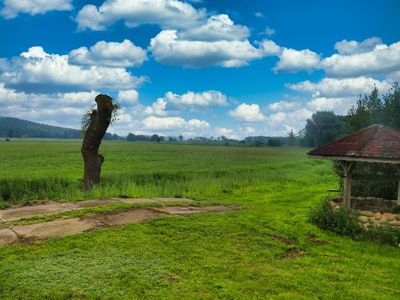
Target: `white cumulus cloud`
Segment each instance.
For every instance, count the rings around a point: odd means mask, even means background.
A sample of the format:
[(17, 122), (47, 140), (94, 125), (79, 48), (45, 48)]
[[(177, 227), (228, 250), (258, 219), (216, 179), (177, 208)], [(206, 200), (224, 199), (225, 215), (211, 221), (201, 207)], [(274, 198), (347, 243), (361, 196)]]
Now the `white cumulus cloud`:
[(222, 40), (214, 41), (192, 40), (180, 39), (177, 30), (163, 30), (156, 37), (152, 38), (150, 43), (153, 56), (155, 60), (163, 64), (172, 65), (179, 65), (189, 67), (203, 67), (215, 65), (226, 67), (237, 67), (247, 65), (249, 61), (265, 57), (264, 48), (260, 49), (255, 47), (247, 40)]
[(353, 40), (349, 41), (347, 40), (343, 40), (335, 44), (335, 48), (338, 52), (339, 54), (344, 55), (351, 55), (355, 54), (368, 52), (374, 49), (376, 45), (382, 44), (382, 40), (378, 37), (372, 37), (360, 42)]
[(3, 0), (3, 7), (0, 12), (0, 13), (4, 18), (9, 19), (17, 17), (20, 13), (24, 13), (32, 15), (43, 14), (49, 11), (69, 11), (73, 9), (72, 0)]
[(351, 77), (377, 75), (388, 75), (393, 72), (399, 71), (400, 67), (400, 42), (397, 42), (390, 45), (382, 44), (376, 44), (372, 50), (360, 53), (352, 51), (348, 51), (346, 55), (340, 54), (335, 54), (324, 59), (321, 64), (322, 67), (329, 76), (333, 77)]
[(118, 97), (117, 95), (118, 103), (121, 105), (130, 106), (138, 103), (139, 95), (139, 93), (135, 90), (124, 90), (118, 92)]
[(88, 49), (87, 46), (72, 50), (69, 54), (69, 60), (72, 64), (85, 65), (93, 65), (109, 67), (134, 67), (141, 66), (146, 59), (147, 61), (147, 51), (134, 45), (131, 41), (126, 39), (122, 42), (111, 42), (99, 41)]
[(26, 52), (21, 53), (19, 57), (15, 58), (5, 65), (0, 76), (1, 81), (5, 83), (8, 87), (13, 87), (19, 90), (43, 92), (74, 90), (108, 89), (121, 90), (125, 90), (135, 88), (142, 83), (145, 79), (132, 76), (125, 68), (111, 68), (99, 66), (83, 66), (71, 65), (68, 59), (68, 55), (50, 54), (44, 51), (42, 47), (37, 46), (31, 48)]
[(357, 96), (361, 94), (368, 93), (376, 86), (380, 91), (384, 92), (390, 88), (390, 84), (385, 81), (380, 81), (369, 77), (361, 76), (362, 77), (348, 78), (339, 79), (337, 78), (324, 78), (318, 82), (314, 83), (315, 82), (305, 81), (294, 84), (289, 84), (287, 85), (290, 89), (302, 92), (306, 92), (311, 93), (315, 96), (333, 97), (350, 96)]
[(175, 28), (179, 28), (193, 26), (200, 20), (204, 18), (205, 10), (198, 10), (188, 3), (183, 1), (175, 0), (106, 0), (103, 4), (98, 7), (94, 5), (85, 5), (78, 13), (76, 20), (80, 29), (104, 30), (109, 26), (114, 23), (121, 20), (129, 27), (135, 27), (144, 24), (156, 24), (162, 27)]
[(212, 90), (197, 93), (190, 91), (180, 95), (172, 92), (167, 92), (163, 99), (167, 102), (177, 105), (194, 106), (212, 106), (214, 105), (219, 106), (223, 106), (227, 105), (227, 96), (218, 91)]
[(304, 70), (310, 70), (315, 69), (319, 66), (320, 62), (320, 56), (314, 52), (308, 49), (303, 50), (299, 50), (284, 48), (279, 56), (279, 60), (273, 69), (275, 71), (285, 71), (294, 72)]
[(227, 40), (225, 41), (242, 40), (246, 39), (250, 34), (249, 29), (245, 26), (241, 25), (237, 25), (232, 21), (228, 15), (224, 14), (211, 16), (203, 25), (187, 29), (179, 34), (179, 38), (185, 40), (212, 41)]
[(264, 120), (264, 116), (261, 111), (260, 106), (257, 104), (250, 104), (242, 103), (233, 110), (229, 112), (230, 115), (235, 118), (242, 121), (251, 122), (256, 122)]

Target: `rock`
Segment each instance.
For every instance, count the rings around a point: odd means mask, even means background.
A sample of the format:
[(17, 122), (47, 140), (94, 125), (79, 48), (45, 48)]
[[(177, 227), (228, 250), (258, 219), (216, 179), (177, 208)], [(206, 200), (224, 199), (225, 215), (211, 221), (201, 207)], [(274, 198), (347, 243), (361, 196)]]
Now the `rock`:
[(396, 217), (396, 219), (400, 221), (400, 214), (397, 214)]
[(371, 217), (374, 216), (374, 213), (370, 211), (360, 211), (359, 214), (361, 216)]
[(375, 218), (373, 216), (369, 218), (369, 223), (375, 223)]
[(398, 227), (400, 227), (400, 221), (390, 221), (390, 223), (389, 221), (390, 225)]
[(395, 220), (396, 216), (393, 214), (389, 213), (385, 213), (384, 212), (383, 217), (385, 220), (391, 221)]
[(333, 208), (334, 208), (338, 205), (333, 201), (329, 201), (329, 205)]
[(378, 212), (374, 214), (374, 216), (376, 220), (381, 220), (382, 218), (382, 214), (379, 212)]
[(369, 218), (365, 216), (359, 216), (358, 218), (361, 223), (365, 223), (369, 222)]

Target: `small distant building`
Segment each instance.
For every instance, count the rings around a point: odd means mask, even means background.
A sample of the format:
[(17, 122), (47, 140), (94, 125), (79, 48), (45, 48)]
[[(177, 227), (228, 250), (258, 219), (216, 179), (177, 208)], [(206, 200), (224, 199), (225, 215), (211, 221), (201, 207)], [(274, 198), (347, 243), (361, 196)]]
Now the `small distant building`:
[(394, 177), (399, 181), (398, 190), (397, 203), (400, 204), (400, 131), (383, 125), (373, 125), (335, 141), (322, 146), (309, 152), (308, 155), (312, 157), (322, 158), (340, 161), (343, 167), (344, 172), (343, 197), (344, 203), (351, 208), (351, 195), (352, 175), (355, 165), (359, 162), (393, 164), (397, 167), (399, 176)]

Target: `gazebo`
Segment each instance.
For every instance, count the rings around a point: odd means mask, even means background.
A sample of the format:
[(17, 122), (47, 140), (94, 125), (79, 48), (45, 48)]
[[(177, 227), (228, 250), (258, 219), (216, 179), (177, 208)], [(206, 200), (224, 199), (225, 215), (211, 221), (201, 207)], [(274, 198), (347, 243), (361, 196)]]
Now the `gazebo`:
[(391, 164), (396, 165), (399, 175), (390, 178), (398, 180), (398, 187), (397, 204), (400, 204), (400, 131), (383, 125), (373, 125), (359, 131), (327, 144), (313, 150), (307, 154), (311, 157), (322, 158), (334, 160), (341, 162), (344, 172), (343, 195), (343, 200), (347, 207), (351, 208), (351, 198), (352, 176), (355, 165), (359, 162)]

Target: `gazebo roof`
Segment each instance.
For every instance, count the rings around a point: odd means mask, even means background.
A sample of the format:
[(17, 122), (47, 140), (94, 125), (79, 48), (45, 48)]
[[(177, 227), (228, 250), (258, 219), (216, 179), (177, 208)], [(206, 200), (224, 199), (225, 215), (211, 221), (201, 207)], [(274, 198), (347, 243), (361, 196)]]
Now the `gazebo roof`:
[(372, 125), (357, 132), (349, 135), (320, 147), (309, 152), (308, 155), (338, 160), (356, 161), (377, 162), (400, 164), (400, 131), (383, 125)]

